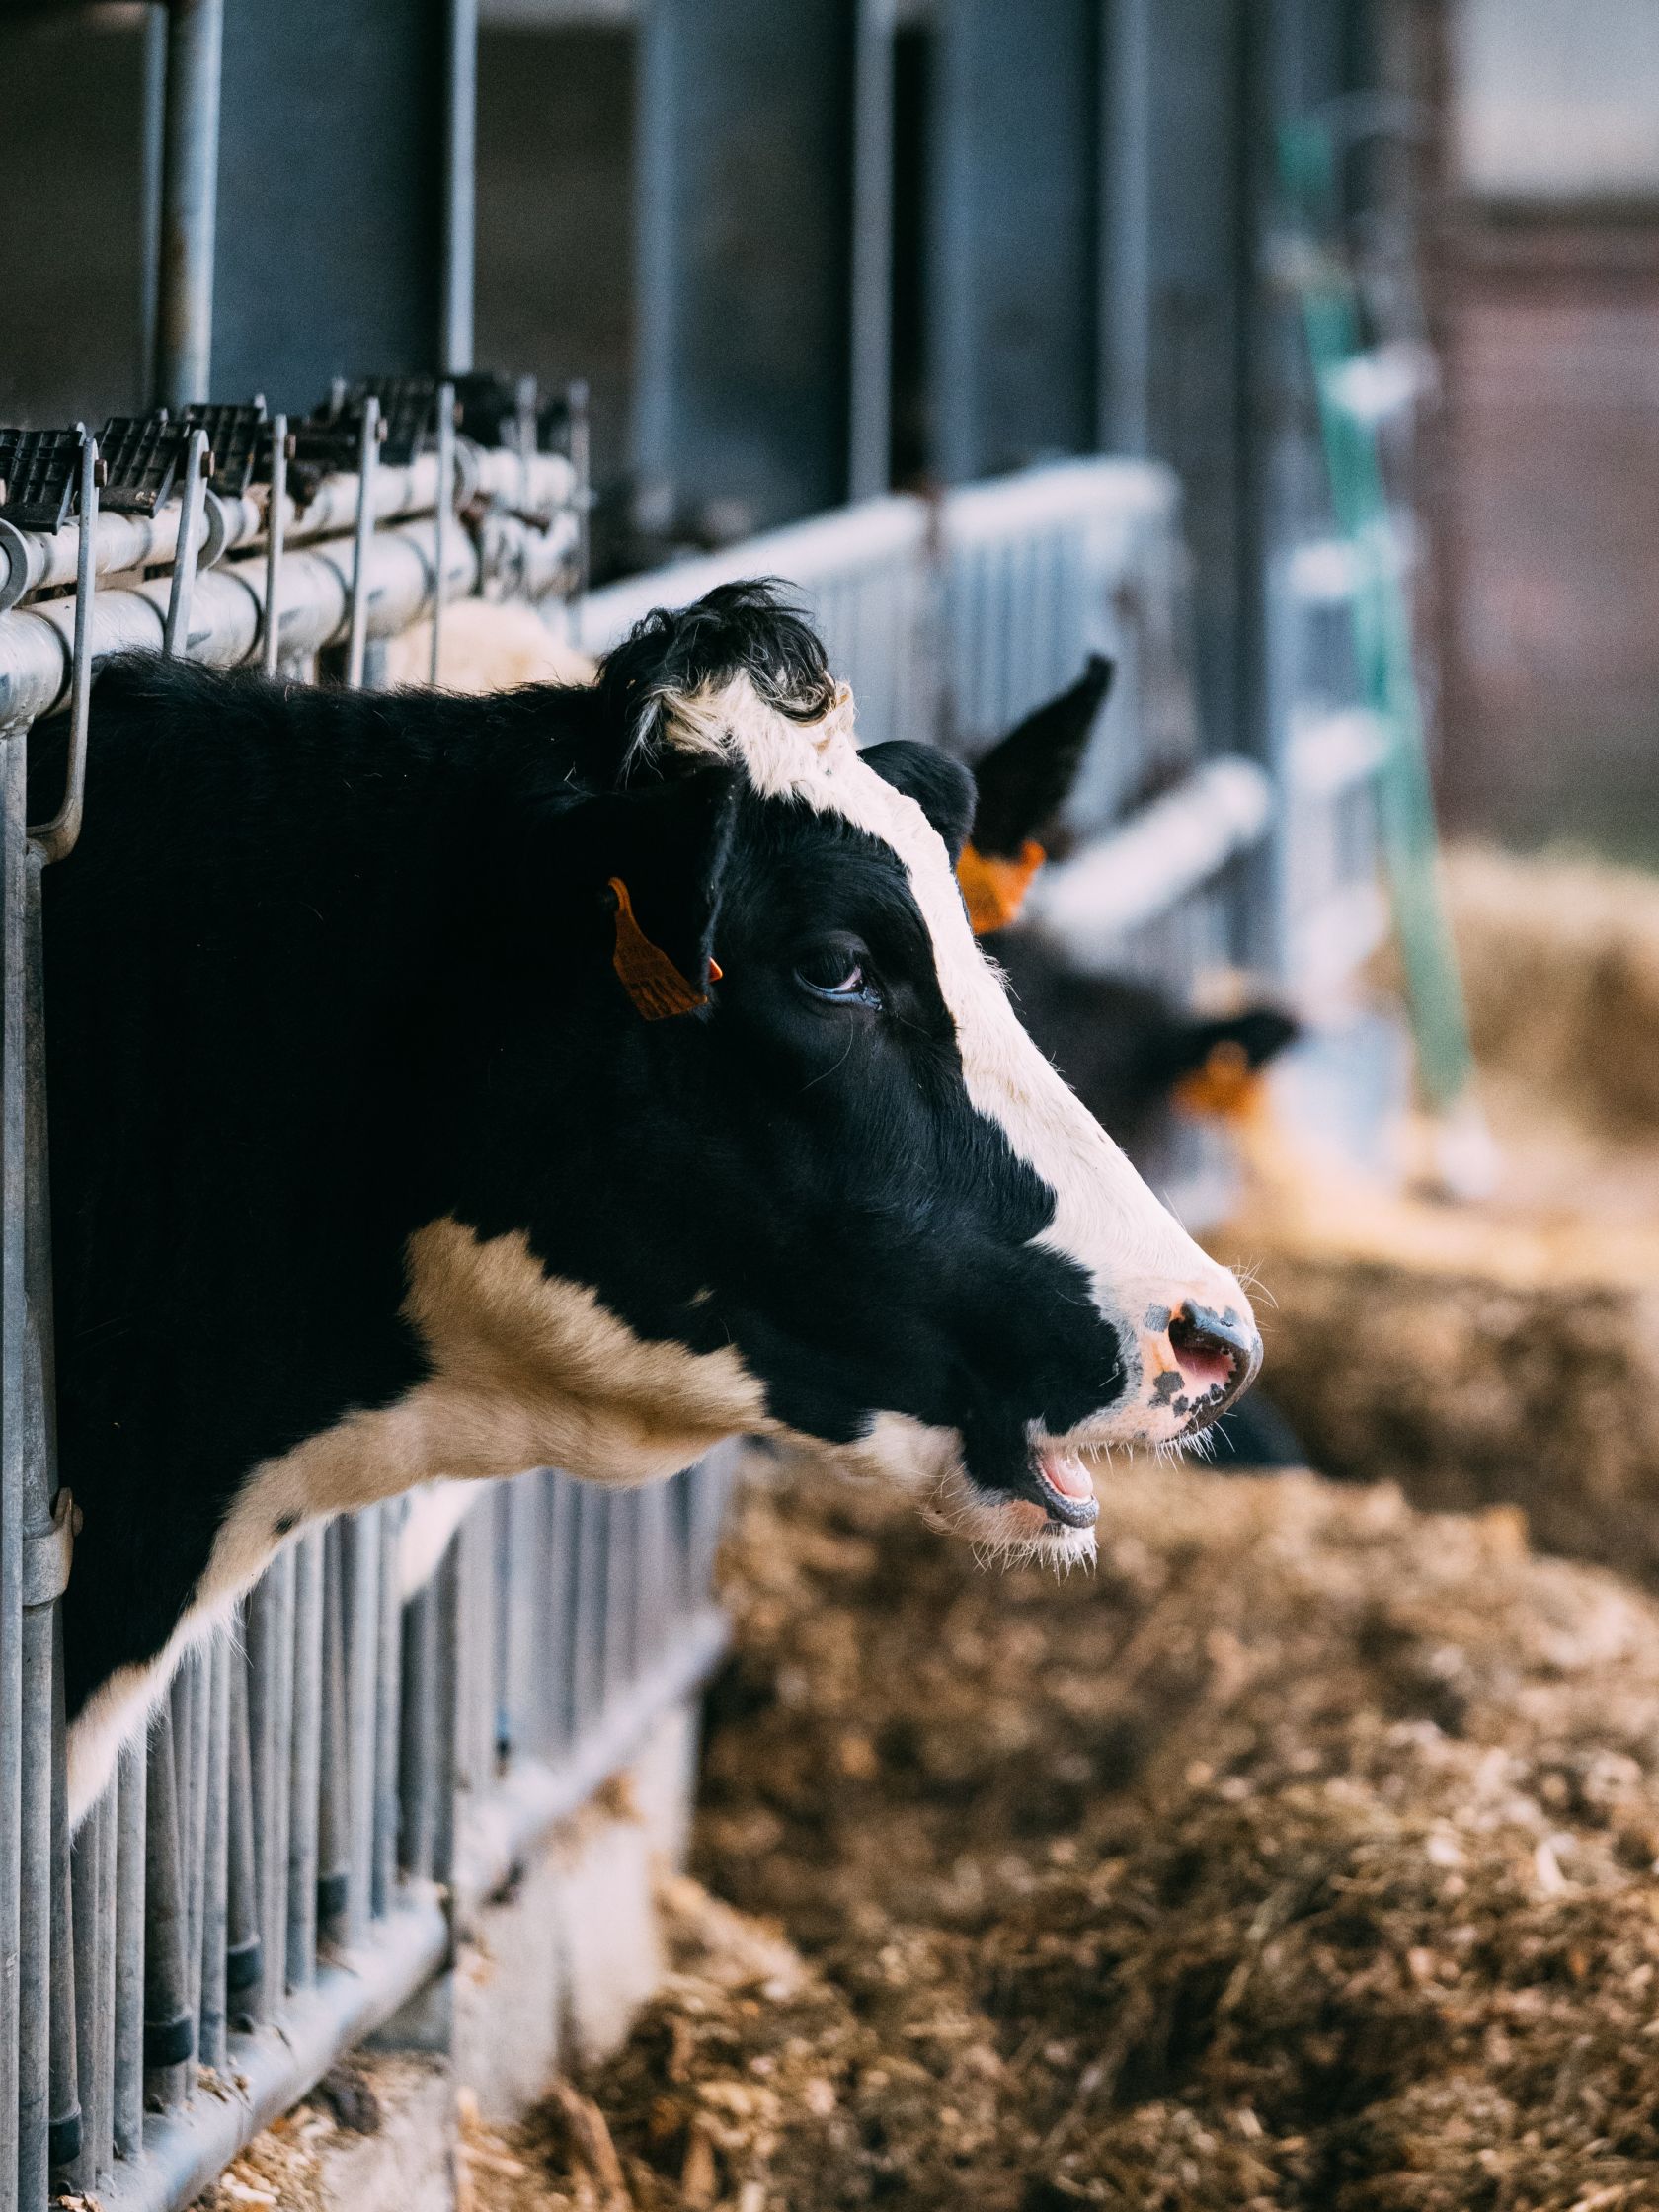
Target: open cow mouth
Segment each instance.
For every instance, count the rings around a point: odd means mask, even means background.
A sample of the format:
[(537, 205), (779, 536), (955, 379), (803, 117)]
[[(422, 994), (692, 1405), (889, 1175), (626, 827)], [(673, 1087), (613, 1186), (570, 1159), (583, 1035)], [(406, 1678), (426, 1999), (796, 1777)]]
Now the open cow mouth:
[(1036, 1452), (1033, 1470), (1039, 1495), (1050, 1521), (1070, 1528), (1089, 1528), (1096, 1522), (1099, 1510), (1092, 1477), (1078, 1451), (1060, 1445), (1045, 1445)]

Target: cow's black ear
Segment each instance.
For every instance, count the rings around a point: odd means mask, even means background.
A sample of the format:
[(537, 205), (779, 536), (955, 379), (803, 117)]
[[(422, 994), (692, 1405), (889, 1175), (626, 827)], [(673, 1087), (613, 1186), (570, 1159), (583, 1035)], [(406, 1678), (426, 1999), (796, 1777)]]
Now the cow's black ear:
[(601, 795), (586, 802), (569, 817), (567, 846), (596, 907), (602, 908), (614, 939), (619, 885), (625, 896), (624, 939), (634, 929), (668, 961), (698, 998), (706, 992), (743, 776), (734, 765), (719, 763), (628, 791)]
[(954, 868), (959, 858), (974, 817), (976, 795), (972, 777), (960, 764), (930, 746), (910, 741), (892, 741), (864, 749), (859, 757), (885, 780), (917, 803), (946, 845)]
[(1094, 654), (1078, 681), (1032, 713), (977, 762), (974, 773), (979, 797), (972, 830), (976, 849), (987, 858), (1018, 859), (1029, 839), (1046, 844), (1055, 820), (1071, 791), (1098, 714), (1110, 688), (1114, 671), (1112, 661)]
[(1239, 1068), (1252, 1073), (1267, 1065), (1303, 1034), (1298, 1020), (1282, 1008), (1264, 1002), (1228, 1015), (1173, 1020), (1147, 1045), (1147, 1072), (1165, 1085), (1207, 1070), (1220, 1050)]

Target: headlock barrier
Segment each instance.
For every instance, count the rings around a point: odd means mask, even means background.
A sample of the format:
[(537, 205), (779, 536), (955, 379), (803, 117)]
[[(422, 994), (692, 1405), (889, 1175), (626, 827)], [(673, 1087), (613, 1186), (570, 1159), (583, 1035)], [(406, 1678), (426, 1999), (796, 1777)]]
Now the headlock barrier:
[[(466, 593), (527, 599), (597, 651), (651, 605), (688, 600), (720, 578), (773, 574), (794, 584), (856, 694), (862, 739), (933, 733), (969, 759), (1105, 649), (1120, 672), (1069, 819), (1076, 848), (1040, 882), (1036, 918), (1087, 964), (1126, 968), (1177, 987), (1245, 956), (1293, 985), (1309, 894), (1350, 903), (1371, 884), (1373, 841), (1344, 762), (1300, 761), (1294, 811), (1285, 810), (1286, 761), (1205, 750), (1186, 681), (1178, 491), (1165, 470), (1110, 460), (1058, 464), (927, 502), (889, 497), (581, 596), (585, 487), (567, 455), (451, 440), (394, 466), (379, 457), (371, 400), (359, 409), (358, 466), (326, 470), (300, 505), (285, 496), (279, 429), (272, 488), (213, 490), (202, 438), (193, 439), (176, 493), (148, 513), (95, 513), (94, 472), (80, 513), (34, 530), (0, 520), (0, 2212), (40, 2212), (52, 2184), (94, 2193), (105, 2212), (159, 2212), (186, 2202), (351, 2045), (445, 1971), (469, 1915), (704, 1679), (723, 1643), (710, 1578), (730, 1464), (725, 1455), (656, 1488), (610, 1493), (545, 1470), (478, 1488), (435, 1572), (412, 1593), (402, 1499), (295, 1537), (212, 1643), (187, 1659), (152, 1727), (70, 1841), (56, 1600), (73, 1570), (74, 1507), (55, 1470), (40, 942), (40, 873), (73, 838), (73, 822), (32, 836), (25, 816), (29, 725), (67, 706), (84, 717), (95, 662), (130, 647), (376, 682), (384, 640)], [(1213, 1196), (1199, 1161), (1176, 1195), (1197, 1216)]]

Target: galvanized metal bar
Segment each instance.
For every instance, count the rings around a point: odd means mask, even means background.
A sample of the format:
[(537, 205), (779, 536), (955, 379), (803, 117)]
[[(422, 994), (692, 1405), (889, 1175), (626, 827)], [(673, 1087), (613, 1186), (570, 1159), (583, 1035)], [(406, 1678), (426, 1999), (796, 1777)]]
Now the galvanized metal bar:
[(537, 1736), (535, 1661), (536, 1612), (548, 1593), (549, 1566), (544, 1538), (542, 1477), (537, 1473), (519, 1476), (503, 1487), (500, 1532), (500, 1714), (497, 1727), (497, 1750), (509, 1757), (534, 1742)]
[(434, 688), (440, 682), (442, 623), (447, 594), (447, 552), (453, 516), (454, 485), (454, 449), (456, 395), (453, 383), (446, 381), (439, 386), (436, 402), (437, 486), (434, 511), (433, 602), (432, 606), (430, 681)]
[[(51, 2172), (76, 2172), (85, 2140), (80, 2100), (72, 1877), (68, 1841), (66, 1765), (63, 1756), (63, 1700), (61, 1665), (53, 1664), (53, 1740), (49, 1755), (51, 1809), (51, 1850), (37, 1871), (50, 1887), (50, 2012), (49, 2034), (50, 2093), (47, 2150)], [(54, 1661), (61, 1657), (61, 1633), (58, 1629)]]
[(344, 1940), (350, 1893), (349, 1774), (350, 1749), (346, 1707), (344, 1522), (335, 1521), (324, 1532), (324, 1606), (319, 1781), (317, 1905), (319, 1941), (332, 1945)]
[[(190, 1734), (185, 1756), (189, 1774), (189, 1819), (184, 1831), (184, 1867), (187, 1908), (187, 1975), (193, 2016), (197, 2023), (197, 2065), (203, 2061), (201, 2039), (203, 1937), (208, 1886), (207, 1844), (214, 1792), (211, 1774), (212, 1723), (211, 1647), (197, 1647), (184, 1662), (190, 1681)], [(195, 2089), (195, 2064), (190, 2073), (190, 2088)]]
[(542, 1474), (546, 1574), (542, 1603), (538, 1611), (535, 1662), (541, 1714), (538, 1749), (544, 1758), (554, 1759), (572, 1738), (571, 1635), (572, 1595), (577, 1568), (575, 1481), (570, 1476), (551, 1469)]
[(853, 501), (880, 496), (889, 488), (892, 347), (893, 225), (894, 205), (895, 0), (856, 0), (851, 175), (850, 374), (848, 495)]
[(271, 424), (272, 457), (267, 517), (267, 540), (262, 644), (262, 668), (268, 679), (276, 676), (280, 647), (281, 588), (287, 521), (286, 482), (289, 434), (286, 414), (277, 413)]
[[(592, 575), (591, 531), (592, 505), (590, 386), (585, 379), (574, 379), (567, 385), (566, 396), (569, 457), (575, 477), (572, 499), (577, 524), (577, 552), (570, 599), (577, 609), (591, 587)], [(573, 627), (579, 635), (580, 612), (575, 617)]]
[(169, 657), (188, 655), (191, 641), (190, 627), (199, 554), (207, 442), (206, 432), (198, 428), (191, 433), (180, 499), (181, 507), (178, 540), (174, 557), (162, 650)]
[(84, 2193), (96, 2187), (98, 2175), (98, 2148), (104, 2122), (100, 2075), (98, 2003), (101, 1955), (110, 1940), (102, 1917), (100, 1887), (104, 1830), (111, 1809), (106, 1798), (101, 1798), (86, 1815), (75, 1838), (71, 1857), (72, 1957), (76, 2005), (76, 2071), (81, 2123), (79, 2153), (67, 2173), (73, 2187)]
[(231, 1772), (230, 1743), (230, 1665), (240, 1660), (225, 1636), (218, 1635), (203, 1653), (207, 1713), (203, 1834), (202, 1899), (199, 1947), (199, 2054), (202, 2065), (218, 2070), (224, 2067), (227, 2006), (228, 1850)]
[(372, 486), (377, 465), (380, 431), (380, 412), (378, 400), (371, 395), (363, 402), (358, 460), (358, 503), (354, 541), (346, 680), (350, 689), (362, 687), (367, 637), (369, 550), (373, 527)]
[(25, 1399), (27, 1386), (26, 1198), (27, 844), (27, 735), (0, 722), (0, 2212), (18, 2212), (20, 2172), (27, 2183), (30, 2212), (43, 2199), (46, 2185), (45, 1934), (40, 1922), (40, 1820), (31, 1818), (24, 1746), (25, 1685), (24, 1580), (26, 1486)]
[(475, 262), (475, 203), (478, 0), (446, 0), (447, 38), (443, 155), (444, 159), (441, 361), (446, 375), (458, 375), (473, 367)]
[(459, 1702), (462, 1687), (460, 1607), (461, 1603), (460, 1548), (453, 1543), (434, 1581), (434, 1609), (433, 1729), (429, 1754), (433, 1807), (432, 1876), (440, 1883), (449, 1883), (454, 1869), (458, 1812), (458, 1753), (462, 1715)]
[(113, 2147), (117, 2157), (130, 2161), (141, 2149), (144, 2103), (144, 2001), (147, 1753), (144, 1741), (125, 1745), (118, 1761), (115, 1938), (114, 2056), (112, 2106)]
[(608, 1521), (604, 1620), (604, 1694), (606, 1701), (620, 1694), (631, 1681), (635, 1666), (637, 1534), (638, 1490), (607, 1493)]
[(182, 2101), (186, 2092), (186, 2068), (195, 2051), (195, 2031), (185, 1955), (187, 1922), (182, 1871), (173, 1702), (165, 1699), (150, 1731), (146, 1757), (144, 1989), (144, 2090), (146, 2100), (165, 2109)]
[(375, 1826), (377, 1704), (376, 1667), (379, 1655), (381, 1626), (379, 1600), (381, 1507), (370, 1507), (345, 1525), (346, 1671), (348, 1864), (350, 1878), (345, 1931), (347, 1941), (360, 1940), (371, 1913)]
[(378, 1516), (379, 1554), (378, 1640), (375, 1665), (374, 1814), (371, 1914), (378, 1919), (389, 1911), (396, 1883), (399, 1810), (399, 1754), (403, 1613), (399, 1583), (399, 1541), (403, 1513), (401, 1500), (383, 1503)]
[(571, 1624), (572, 1646), (572, 1734), (577, 1738), (594, 1724), (603, 1706), (606, 1688), (606, 1621), (608, 1587), (609, 1502), (607, 1494), (589, 1485), (577, 1490), (577, 1569)]
[(292, 1642), (293, 1699), (291, 1745), (286, 1951), (286, 1977), (290, 1990), (309, 1990), (315, 1978), (317, 1955), (319, 1794), (323, 1697), (324, 1559), (322, 1531), (310, 1530), (295, 1544), (294, 1629)]
[(406, 1606), (403, 1622), (399, 1775), (400, 1790), (400, 1861), (407, 1874), (416, 1881), (432, 1878), (436, 1826), (437, 1601), (434, 1576)]
[(228, 2029), (245, 2030), (257, 2019), (263, 1965), (249, 1711), (249, 1666), (242, 1649), (243, 1637), (234, 1635), (227, 1655), (229, 1676), (229, 1784), (225, 1964), (225, 2011)]
[(249, 1600), (251, 1764), (254, 1794), (256, 1858), (259, 1881), (262, 1971), (258, 1992), (257, 2017), (268, 2018), (280, 2003), (285, 1987), (293, 1680), (294, 1547), (290, 1544), (277, 1553)]
[(175, 410), (208, 400), (211, 352), (223, 0), (169, 0), (159, 296), (156, 312), (155, 398)]

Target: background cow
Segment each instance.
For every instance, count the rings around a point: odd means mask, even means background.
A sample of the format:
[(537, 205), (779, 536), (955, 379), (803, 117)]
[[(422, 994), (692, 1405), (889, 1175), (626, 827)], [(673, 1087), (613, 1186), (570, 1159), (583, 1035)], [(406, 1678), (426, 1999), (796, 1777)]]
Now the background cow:
[(971, 778), (923, 745), (853, 749), (850, 708), (808, 626), (763, 586), (733, 586), (639, 625), (589, 689), (530, 688), (504, 699), (338, 693), (141, 659), (114, 663), (99, 681), (82, 843), (47, 879), (46, 943), (61, 1471), (84, 1517), (64, 1618), (74, 1801), (84, 1807), (178, 1660), (299, 1525), (440, 1476), (489, 1476), (552, 1462), (598, 1481), (651, 1480), (738, 1433), (776, 1437), (911, 1487), (926, 1511), (991, 1548), (1086, 1557), (1096, 1509), (1082, 1451), (1114, 1440), (1173, 1443), (1224, 1409), (1255, 1374), (1260, 1345), (1240, 1288), (1187, 1237), (1028, 1040), (973, 937), (952, 871), (975, 805)]

